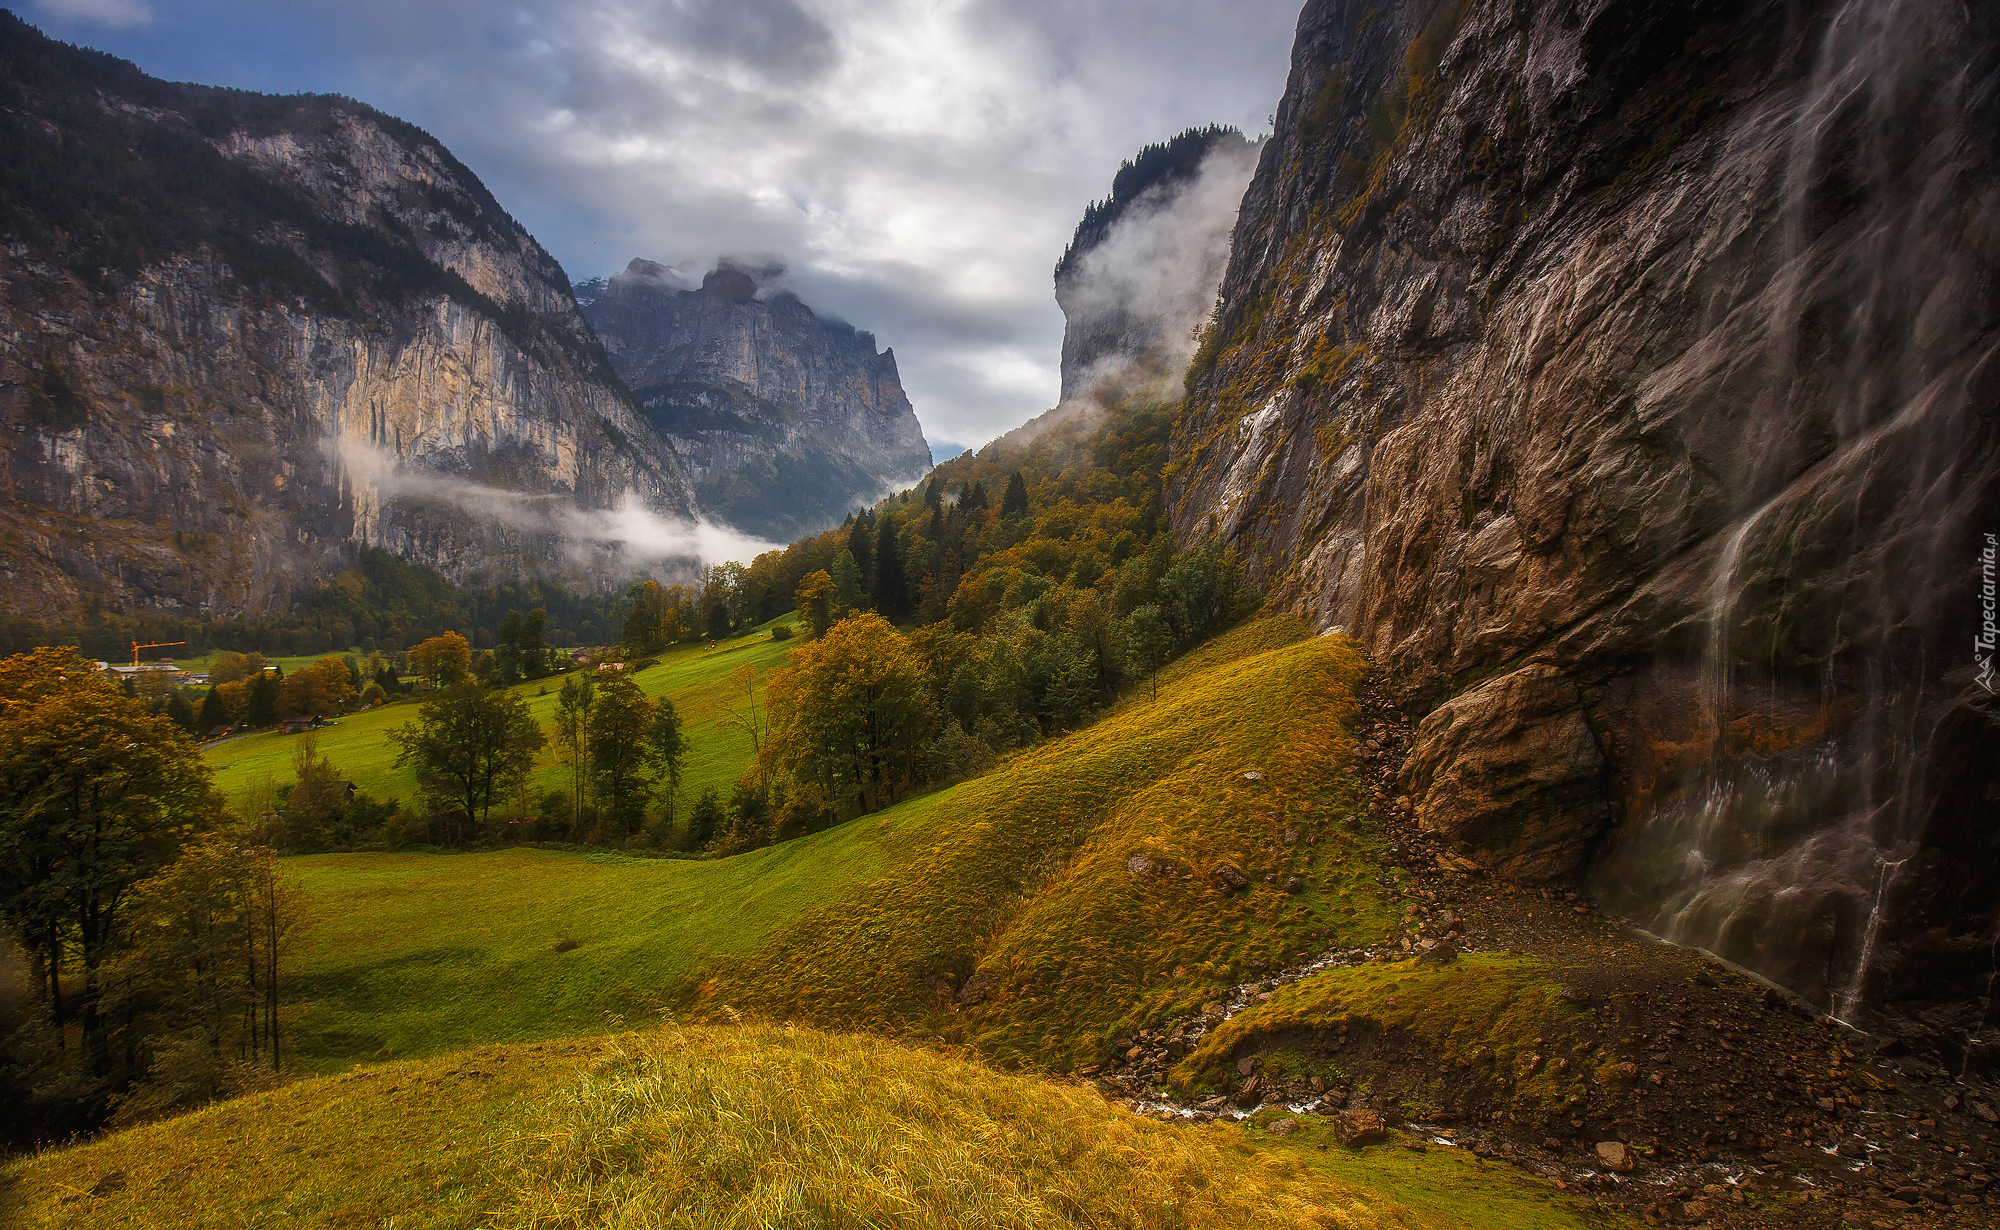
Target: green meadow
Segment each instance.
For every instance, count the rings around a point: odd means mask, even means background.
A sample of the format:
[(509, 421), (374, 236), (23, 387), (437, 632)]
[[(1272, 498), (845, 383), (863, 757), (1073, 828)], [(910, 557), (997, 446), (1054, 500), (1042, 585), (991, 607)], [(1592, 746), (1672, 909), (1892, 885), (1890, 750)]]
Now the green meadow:
[[(705, 644), (682, 645), (659, 656), (659, 663), (631, 676), (647, 696), (670, 696), (680, 713), (691, 748), (682, 790), (689, 801), (711, 787), (726, 797), (753, 753), (750, 733), (730, 725), (731, 715), (744, 710), (745, 698), (730, 677), (746, 663), (758, 672), (757, 704), (762, 708), (762, 674), (782, 665), (794, 641), (773, 641), (768, 625), (709, 649)], [(408, 799), (416, 786), (410, 769), (395, 765), (397, 748), (387, 737), (388, 732), (415, 719), (418, 702), (405, 700), (344, 717), (318, 732), (319, 752), (331, 760), (340, 775), (376, 799)], [(298, 737), (271, 730), (224, 741), (205, 750), (204, 758), (214, 770), (217, 786), (232, 800), (293, 781), (292, 756)], [(553, 721), (562, 676), (553, 676), (513, 687), (546, 730)], [(531, 801), (550, 790), (567, 788), (570, 777), (551, 746), (544, 749), (531, 782)], [(517, 809), (512, 800), (496, 814), (512, 819)], [(282, 659), (288, 672), (294, 659)]]
[[(1110, 1031), (1183, 1000), (1199, 1001), (1252, 968), (1290, 958), (1337, 937), (1359, 944), (1387, 933), (1394, 889), (1379, 878), (1372, 839), (1340, 824), (1352, 801), (1345, 726), (1360, 659), (1343, 642), (1305, 636), (1293, 620), (1265, 620), (1227, 635), (1163, 674), (1162, 685), (1079, 731), (1018, 754), (987, 775), (774, 847), (720, 859), (643, 859), (606, 851), (505, 850), (468, 853), (335, 854), (288, 858), (311, 903), (312, 922), (299, 941), (293, 1030), (301, 1061), (313, 1069), (486, 1042), (604, 1031), (668, 1010), (717, 1018), (734, 1012), (961, 1041), (1009, 1062), (1062, 1067), (1091, 1060)], [(991, 967), (987, 1002), (962, 1012), (940, 997), (934, 983)], [(1220, 900), (1206, 877), (1224, 861), (1275, 883)], [(720, 654), (662, 664), (654, 682), (713, 675)], [(1125, 865), (1134, 850), (1186, 869), (1178, 876), (1135, 879)], [(1325, 840), (1272, 852), (1286, 827), (1325, 831)], [(1288, 893), (1277, 880), (1309, 875), (1312, 887)]]

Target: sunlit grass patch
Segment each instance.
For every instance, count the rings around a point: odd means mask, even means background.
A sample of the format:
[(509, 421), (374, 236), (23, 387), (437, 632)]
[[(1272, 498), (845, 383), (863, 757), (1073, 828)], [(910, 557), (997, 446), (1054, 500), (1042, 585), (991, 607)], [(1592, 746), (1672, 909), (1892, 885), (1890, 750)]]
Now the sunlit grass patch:
[[(1559, 973), (1534, 958), (1469, 953), (1448, 964), (1424, 965), (1413, 960), (1325, 970), (1277, 990), (1268, 1001), (1249, 1007), (1213, 1029), (1173, 1073), (1176, 1083), (1197, 1091), (1234, 1088), (1236, 1058), (1278, 1040), (1336, 1036), (1351, 1031), (1357, 1039), (1393, 1035), (1424, 1061), (1401, 1067), (1399, 1097), (1416, 1106), (1434, 1100), (1444, 1084), (1476, 1075), (1480, 1086), (1515, 1104), (1547, 1110), (1584, 1091), (1614, 1060), (1600, 1060), (1572, 1035), (1588, 1014), (1562, 998)], [(1341, 1081), (1351, 1060), (1337, 1052), (1316, 1062), (1286, 1053), (1268, 1057), (1266, 1067), (1284, 1077), (1322, 1075)]]
[(492, 1047), (298, 1083), (87, 1143), (10, 1161), (0, 1172), (0, 1224), (24, 1227), (235, 1227), (268, 1225), (445, 1227), (897, 1228), (1093, 1228), (1324, 1227), (1345, 1230), (1559, 1230), (1615, 1224), (1600, 1214), (1587, 1224), (1557, 1193), (1512, 1170), (1442, 1153), (1317, 1151), (1326, 1126), (1314, 1120), (1286, 1141), (1244, 1127), (1167, 1125), (1135, 1116), (1086, 1088), (1000, 1072), (972, 1062), (884, 1040), (770, 1026), (653, 1029), (590, 1042)]
[(515, 1217), (536, 1225), (574, 1226), (1051, 1227), (1195, 1227), (1255, 1224), (1354, 1228), (1401, 1224), (1385, 1202), (1340, 1181), (1315, 1177), (1294, 1158), (1255, 1154), (1235, 1129), (1181, 1129), (1141, 1120), (1086, 1089), (1023, 1079), (934, 1053), (863, 1037), (833, 1036), (792, 1028), (670, 1030), (620, 1042), (623, 1052), (548, 1101), (531, 1134), (544, 1144), (512, 1176)]
[[(1161, 681), (1161, 687), (1082, 731), (1017, 757), (988, 776), (858, 822), (897, 850), (880, 877), (811, 912), (751, 956), (714, 963), (704, 1001), (830, 1025), (857, 1024), (966, 1042), (1003, 1061), (1063, 1069), (1099, 1058), (1110, 1033), (1150, 1014), (1193, 1005), (1253, 970), (1284, 964), (1330, 943), (1374, 942), (1392, 927), (1371, 838), (1355, 822), (1359, 788), (1348, 759), (1354, 685), (1364, 666), (1349, 642), (1309, 636), (1295, 620), (1262, 620), (1221, 638)], [(1213, 873), (1226, 863), (1254, 881), (1245, 893), (1224, 892)]]
[[(310, 856), (287, 860), (305, 884), (315, 918), (300, 940), (294, 1033), (302, 1061), (311, 1069), (487, 1042), (616, 1029), (700, 995), (710, 1011), (732, 1004), (776, 1017), (954, 1038), (1008, 1061), (1064, 1069), (1096, 1059), (1109, 1031), (1174, 1003), (1197, 1002), (1230, 980), (1326, 944), (1374, 941), (1390, 928), (1371, 837), (1352, 822), (1355, 784), (1346, 769), (1346, 720), (1359, 659), (1337, 639), (1306, 639), (1294, 620), (1264, 620), (1211, 644), (1150, 697), (978, 779), (811, 836), (723, 860), (665, 861), (554, 851)], [(1225, 896), (1205, 876), (1223, 860), (1261, 878), (1250, 892)], [(1186, 874), (1135, 878), (1126, 867), (1135, 851)], [(974, 1004), (953, 998), (973, 972), (988, 971), (986, 995)], [(1295, 873), (1307, 883), (1294, 895), (1282, 881)]]
[[(690, 800), (711, 787), (726, 796), (752, 758), (750, 734), (723, 721), (744, 703), (730, 676), (747, 663), (760, 674), (781, 666), (796, 641), (772, 641), (766, 626), (710, 649), (704, 644), (686, 644), (660, 654), (658, 663), (631, 676), (647, 697), (669, 696), (679, 708), (691, 748), (682, 789)], [(397, 751), (387, 732), (415, 720), (418, 702), (412, 699), (345, 716), (318, 732), (319, 752), (331, 760), (340, 776), (376, 799), (410, 799), (416, 791), (412, 770), (395, 765)], [(264, 731), (218, 744), (203, 753), (226, 797), (237, 799), (265, 784), (281, 786), (293, 781), (292, 755), (298, 738), (275, 731)], [(547, 729), (554, 720), (561, 675), (516, 685), (511, 690), (527, 702), (530, 714)], [(546, 747), (531, 781), (530, 800), (569, 784), (569, 772)], [(512, 815), (511, 800), (499, 812)]]

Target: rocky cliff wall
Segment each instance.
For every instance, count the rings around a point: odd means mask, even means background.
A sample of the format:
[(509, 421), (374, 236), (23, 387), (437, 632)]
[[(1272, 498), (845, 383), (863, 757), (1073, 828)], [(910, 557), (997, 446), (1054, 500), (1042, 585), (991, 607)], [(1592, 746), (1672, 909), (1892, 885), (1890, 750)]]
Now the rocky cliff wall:
[(1182, 535), (1220, 534), (1279, 601), (1358, 638), (1422, 714), (1399, 803), (1498, 873), (1522, 880), (1580, 880), (1645, 927), (1754, 967), (1840, 1015), (1914, 1023), (1966, 1041), (1991, 1026), (2000, 736), (1991, 690), (1978, 679), (1979, 555), (2000, 520), (2000, 133), (1993, 14), (1946, 0), (1786, 4), (1448, 2), (1391, 4), (1313, 0), (1301, 16), (1290, 81), (1243, 209), (1217, 319), (1192, 366), (1168, 493)]
[(725, 264), (708, 273), (699, 288), (686, 288), (663, 266), (636, 258), (622, 274), (585, 290), (586, 313), (653, 426), (673, 441), (691, 467), (701, 508), (740, 528), (781, 542), (826, 528), (895, 485), (908, 483), (931, 468), (931, 454), (900, 380), (892, 349), (876, 353), (872, 335), (835, 320), (824, 320), (787, 290), (762, 295), (752, 274)]
[(617, 541), (590, 532), (592, 516), (630, 501), (662, 515), (691, 515), (690, 485), (682, 462), (636, 411), (577, 309), (562, 271), (443, 148), (413, 128), (344, 99), (267, 97), (156, 82), (120, 61), (56, 44), (0, 14), (6, 164), (0, 184), (0, 440), (0, 603), (58, 621), (84, 600), (224, 615), (268, 610), (325, 581), (358, 544), (380, 545), (462, 582), (541, 573), (584, 584), (618, 575)]

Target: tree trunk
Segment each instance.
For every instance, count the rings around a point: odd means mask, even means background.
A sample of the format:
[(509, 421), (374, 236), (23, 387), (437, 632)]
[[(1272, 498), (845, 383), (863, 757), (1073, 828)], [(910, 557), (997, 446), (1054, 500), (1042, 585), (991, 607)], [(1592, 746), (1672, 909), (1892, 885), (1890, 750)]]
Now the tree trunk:
[(65, 1006), (61, 988), (61, 945), (56, 923), (51, 919), (46, 925), (47, 943), (47, 985), (53, 1023), (57, 1032), (59, 1048), (65, 1047), (64, 1028), (66, 1024)]
[(279, 911), (278, 890), (274, 869), (267, 863), (263, 870), (267, 928), (266, 944), (267, 964), (266, 989), (268, 1009), (268, 1034), (274, 1072), (280, 1071), (281, 1050), (278, 1014)]

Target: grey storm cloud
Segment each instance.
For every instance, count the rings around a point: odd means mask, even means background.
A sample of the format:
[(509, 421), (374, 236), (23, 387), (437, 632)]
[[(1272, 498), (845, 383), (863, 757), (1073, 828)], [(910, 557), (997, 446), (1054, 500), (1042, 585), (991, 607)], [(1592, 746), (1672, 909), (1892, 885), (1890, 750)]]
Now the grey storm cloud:
[(340, 91), (415, 122), (445, 141), (578, 280), (618, 270), (637, 255), (697, 276), (721, 256), (783, 263), (789, 287), (816, 310), (848, 320), (892, 347), (927, 435), (939, 443), (977, 445), (1055, 404), (1062, 320), (1053, 298), (1051, 272), (1087, 202), (1106, 193), (1120, 160), (1186, 127), (1221, 121), (1256, 135), (1275, 109), (1287, 70), (1298, 1), (1101, 0), (512, 0), (36, 0), (25, 12), (55, 35), (110, 50), (161, 76), (272, 91)]

